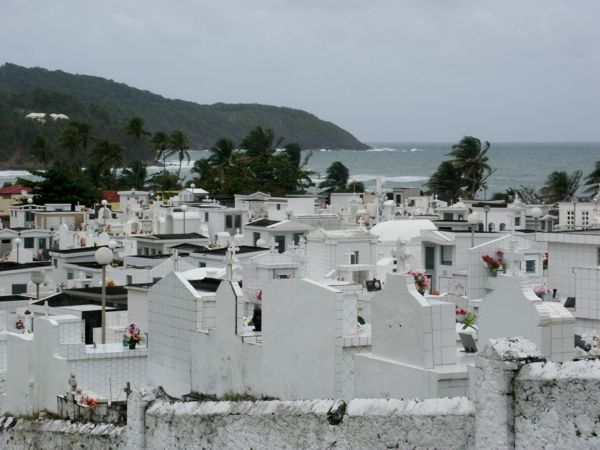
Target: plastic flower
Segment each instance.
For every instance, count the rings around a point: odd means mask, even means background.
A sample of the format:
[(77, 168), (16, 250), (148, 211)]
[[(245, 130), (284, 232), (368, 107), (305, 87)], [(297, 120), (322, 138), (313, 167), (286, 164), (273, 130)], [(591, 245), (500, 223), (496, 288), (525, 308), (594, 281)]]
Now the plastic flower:
[(410, 271), (406, 273), (413, 276), (415, 282), (415, 286), (417, 290), (421, 295), (425, 295), (427, 290), (430, 285), (430, 281), (426, 274), (416, 271)]
[(123, 342), (127, 344), (134, 343), (138, 343), (144, 338), (139, 328), (135, 323), (131, 323), (128, 327), (126, 327), (122, 334)]

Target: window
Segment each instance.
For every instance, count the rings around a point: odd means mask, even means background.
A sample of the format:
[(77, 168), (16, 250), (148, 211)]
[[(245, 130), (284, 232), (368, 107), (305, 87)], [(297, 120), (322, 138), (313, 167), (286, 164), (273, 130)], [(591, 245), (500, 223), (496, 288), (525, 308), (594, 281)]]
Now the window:
[(13, 284), (12, 287), (12, 294), (14, 295), (23, 294), (27, 292), (27, 284)]
[(597, 265), (600, 266), (600, 247), (598, 247), (597, 250)]
[(225, 227), (226, 229), (230, 229), (233, 228), (233, 216), (231, 215), (226, 215), (225, 218)]
[(261, 237), (260, 233), (258, 232), (253, 232), (253, 245), (256, 246), (258, 241)]
[(500, 223), (499, 228), (500, 231), (505, 231), (506, 229), (506, 224), (504, 223)]
[(200, 268), (204, 268), (206, 267), (206, 263), (204, 262), (199, 262), (199, 266)]
[(34, 247), (34, 238), (30, 237), (26, 237), (25, 239), (24, 237), (24, 248), (31, 249), (35, 248)]
[(302, 234), (303, 233), (294, 233), (293, 236), (293, 242), (295, 246), (297, 246), (299, 245)]
[(276, 235), (274, 238), (277, 248), (278, 253), (284, 253), (286, 249), (285, 240), (285, 235)]
[(276, 209), (279, 210), (281, 209), (281, 204), (277, 203), (276, 205)]
[(46, 239), (44, 238), (39, 238), (38, 241), (38, 248), (41, 250), (46, 249)]
[(145, 247), (143, 250), (143, 254), (147, 256), (148, 256), (150, 252), (149, 253), (149, 248)]
[(573, 225), (574, 223), (574, 212), (572, 211), (567, 211), (567, 225)]
[(209, 220), (209, 213), (207, 212), (205, 212), (204, 219), (205, 222), (208, 222)]
[(536, 273), (536, 260), (526, 260), (525, 263), (525, 269), (526, 273)]
[(133, 282), (132, 275), (127, 275), (126, 278), (126, 283), (127, 285), (131, 285)]
[(521, 220), (522, 219), (518, 216), (516, 217), (515, 217), (514, 221), (515, 227), (516, 227), (520, 226)]
[(157, 253), (157, 249), (153, 249), (155, 248), (151, 249), (151, 253), (152, 255), (156, 255)]
[(451, 213), (444, 213), (443, 216), (443, 220), (446, 221), (452, 221), (453, 219), (453, 214)]
[(67, 271), (67, 280), (72, 280), (74, 277), (74, 272), (72, 271)]
[(234, 218), (234, 226), (237, 230), (237, 228), (241, 228), (242, 220), (241, 222), (242, 216), (240, 215), (235, 215)]
[(444, 265), (452, 265), (453, 250), (453, 246), (441, 246), (441, 264)]
[(53, 261), (53, 265), (56, 269), (58, 266), (58, 262), (56, 258), (54, 258)]
[(11, 240), (9, 239), (2, 239), (1, 243), (4, 244), (10, 244), (11, 242)]
[(359, 251), (352, 251), (350, 254), (350, 264), (359, 264)]
[(581, 216), (582, 214), (582, 225), (584, 226), (588, 226), (589, 224), (589, 211), (582, 211)]

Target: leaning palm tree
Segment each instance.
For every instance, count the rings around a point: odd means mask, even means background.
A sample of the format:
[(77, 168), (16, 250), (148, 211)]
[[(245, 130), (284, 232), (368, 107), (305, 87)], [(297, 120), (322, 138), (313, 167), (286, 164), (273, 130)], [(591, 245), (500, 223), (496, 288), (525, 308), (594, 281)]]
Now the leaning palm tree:
[(554, 203), (562, 201), (572, 200), (579, 188), (582, 175), (582, 170), (576, 170), (570, 175), (565, 171), (553, 171), (548, 177), (544, 186), (540, 191), (546, 203)]
[(155, 152), (155, 159), (158, 161), (162, 161), (163, 167), (163, 171), (166, 171), (166, 159), (168, 155), (169, 147), (169, 138), (168, 134), (162, 131), (157, 131), (153, 136), (150, 142), (152, 150)]
[(465, 193), (469, 198), (473, 199), (481, 188), (484, 187), (487, 180), (494, 171), (488, 164), (489, 159), (487, 153), (490, 147), (490, 143), (486, 140), (483, 145), (479, 139), (471, 136), (464, 136), (459, 143), (453, 146), (448, 156), (454, 156), (453, 164), (460, 171)]
[(168, 145), (169, 149), (169, 155), (177, 154), (179, 161), (179, 165), (177, 173), (177, 179), (180, 180), (180, 176), (183, 159), (187, 159), (188, 163), (190, 162), (190, 156), (188, 151), (190, 148), (190, 144), (187, 135), (183, 131), (179, 130), (175, 130), (169, 137)]
[(30, 154), (36, 159), (43, 165), (44, 170), (46, 170), (49, 163), (53, 157), (53, 153), (47, 140), (44, 136), (38, 135), (34, 140), (30, 148)]
[(275, 135), (273, 129), (264, 129), (260, 126), (256, 126), (240, 143), (240, 147), (245, 150), (247, 155), (251, 157), (266, 156), (271, 156), (284, 140), (282, 138), (275, 139)]
[(592, 172), (586, 176), (585, 181), (586, 181), (585, 186), (587, 186), (585, 192), (593, 196), (597, 195), (599, 193), (600, 183), (600, 161), (596, 161), (594, 168)]
[(319, 187), (332, 188), (337, 191), (342, 191), (346, 190), (348, 182), (349, 176), (349, 170), (344, 164), (339, 161), (335, 161), (327, 168), (326, 173), (326, 179), (320, 183)]
[(459, 170), (452, 161), (443, 161), (439, 166), (435, 173), (432, 174), (426, 185), (430, 191), (438, 195), (439, 199), (445, 201), (450, 201), (451, 199), (455, 199), (464, 194), (461, 185), (461, 174)]

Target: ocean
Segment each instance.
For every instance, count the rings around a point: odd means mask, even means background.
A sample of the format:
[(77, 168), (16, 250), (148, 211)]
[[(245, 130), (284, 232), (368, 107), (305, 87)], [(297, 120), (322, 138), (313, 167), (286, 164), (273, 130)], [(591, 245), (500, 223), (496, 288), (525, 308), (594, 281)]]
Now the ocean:
[[(394, 143), (388, 142), (370, 142), (371, 150), (362, 151), (348, 150), (314, 150), (307, 166), (317, 173), (313, 179), (317, 182), (324, 177), (328, 166), (335, 161), (341, 161), (350, 171), (351, 179), (364, 182), (367, 187), (375, 186), (376, 176), (383, 176), (386, 187), (403, 186), (422, 187), (443, 160), (450, 158), (446, 155), (454, 143), (435, 143), (413, 142)], [(512, 186), (527, 185), (538, 189), (543, 186), (549, 174), (555, 170), (565, 170), (570, 173), (579, 169), (586, 175), (593, 169), (595, 161), (600, 160), (600, 143), (493, 143), (488, 153), (489, 163), (497, 171), (488, 179), (488, 188), (486, 194), (488, 198), (495, 192), (502, 192)], [(207, 157), (209, 153), (207, 150), (194, 150), (189, 152), (192, 158), (191, 164), (185, 164), (181, 173), (189, 177), (194, 160)], [(0, 171), (0, 185), (6, 181), (14, 182), (17, 176), (30, 178), (28, 171)], [(178, 163), (173, 158), (169, 163), (169, 170), (176, 171)], [(160, 167), (150, 167), (150, 172), (159, 171)]]

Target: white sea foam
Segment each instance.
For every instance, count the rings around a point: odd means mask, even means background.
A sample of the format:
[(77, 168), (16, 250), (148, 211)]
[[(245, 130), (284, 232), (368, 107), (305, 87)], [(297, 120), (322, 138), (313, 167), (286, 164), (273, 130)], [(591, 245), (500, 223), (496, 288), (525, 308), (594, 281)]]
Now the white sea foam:
[(372, 148), (365, 151), (369, 152), (397, 152), (402, 151), (402, 149), (392, 148), (382, 147), (384, 148)]
[(424, 149), (416, 148), (412, 148), (408, 151), (413, 152), (421, 152), (425, 151)]
[[(386, 182), (408, 183), (411, 182), (420, 182), (428, 180), (428, 177), (424, 176), (382, 176), (383, 180)], [(377, 180), (378, 175), (370, 174), (358, 174), (350, 176), (350, 180), (364, 182)]]

